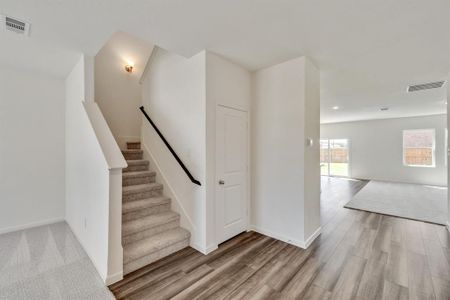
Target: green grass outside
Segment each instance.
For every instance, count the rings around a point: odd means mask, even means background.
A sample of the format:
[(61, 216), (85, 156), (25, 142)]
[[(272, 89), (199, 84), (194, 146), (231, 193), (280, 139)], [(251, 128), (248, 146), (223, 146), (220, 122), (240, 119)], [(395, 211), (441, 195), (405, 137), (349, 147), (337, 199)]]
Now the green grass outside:
[[(330, 166), (330, 175), (337, 176), (348, 176), (348, 163), (331, 163)], [(321, 163), (321, 174), (324, 175), (328, 175), (328, 168), (326, 163)]]

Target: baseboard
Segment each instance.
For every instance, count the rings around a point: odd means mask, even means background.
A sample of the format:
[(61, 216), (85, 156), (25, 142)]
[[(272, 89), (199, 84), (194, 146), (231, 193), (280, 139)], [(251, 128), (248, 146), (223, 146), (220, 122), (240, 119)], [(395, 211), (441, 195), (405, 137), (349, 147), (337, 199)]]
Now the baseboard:
[(116, 274), (108, 275), (105, 280), (105, 284), (108, 286), (117, 282), (123, 279), (123, 271), (117, 273)]
[(309, 247), (314, 241), (321, 233), (321, 227), (319, 226), (316, 231), (312, 234), (310, 236), (308, 239), (306, 239), (304, 246), (305, 249)]
[(250, 230), (254, 231), (259, 233), (273, 238), (304, 249), (307, 249), (315, 239), (316, 237), (320, 235), (321, 231), (321, 227), (320, 227), (305, 241), (303, 241), (289, 237), (285, 235), (273, 232), (274, 231), (267, 230), (257, 226), (252, 225), (251, 227), (250, 225)]
[(206, 247), (202, 247), (197, 244), (193, 243), (191, 243), (190, 246), (191, 247), (203, 254), (206, 255), (207, 255), (217, 249), (218, 249), (218, 245), (210, 245)]
[(254, 231), (259, 233), (273, 238), (287, 243), (304, 249), (304, 242), (287, 236), (265, 229), (262, 228), (257, 226), (251, 225), (250, 230)]
[(52, 224), (65, 221), (64, 217), (61, 217), (57, 218), (53, 218), (35, 222), (28, 223), (26, 224), (8, 227), (0, 229), (0, 234), (8, 233), (31, 228), (36, 227)]

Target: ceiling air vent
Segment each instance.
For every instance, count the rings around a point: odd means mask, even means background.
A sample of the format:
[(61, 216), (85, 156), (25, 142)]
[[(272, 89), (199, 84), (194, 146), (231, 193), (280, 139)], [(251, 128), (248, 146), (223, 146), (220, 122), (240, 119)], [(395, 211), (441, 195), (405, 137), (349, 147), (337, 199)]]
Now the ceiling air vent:
[(440, 88), (444, 85), (445, 81), (437, 81), (439, 82), (434, 82), (423, 84), (414, 85), (408, 86), (407, 92), (413, 92), (418, 91), (430, 89)]
[(4, 24), (6, 30), (12, 31), (16, 33), (25, 35), (29, 35), (30, 25), (29, 23), (8, 16), (4, 16), (3, 20)]

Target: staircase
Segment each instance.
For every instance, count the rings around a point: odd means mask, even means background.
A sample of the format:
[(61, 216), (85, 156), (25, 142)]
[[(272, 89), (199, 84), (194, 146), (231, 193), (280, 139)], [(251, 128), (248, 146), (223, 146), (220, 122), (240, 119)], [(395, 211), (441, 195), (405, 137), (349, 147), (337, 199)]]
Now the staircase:
[(140, 142), (128, 142), (126, 150), (121, 150), (129, 166), (123, 170), (122, 213), (122, 244), (124, 248), (124, 275), (136, 270), (186, 247), (189, 245), (190, 233), (186, 230), (180, 227), (180, 215), (170, 210), (170, 199), (163, 195), (163, 185), (154, 181), (156, 173), (149, 170), (149, 160), (143, 160), (143, 153)]

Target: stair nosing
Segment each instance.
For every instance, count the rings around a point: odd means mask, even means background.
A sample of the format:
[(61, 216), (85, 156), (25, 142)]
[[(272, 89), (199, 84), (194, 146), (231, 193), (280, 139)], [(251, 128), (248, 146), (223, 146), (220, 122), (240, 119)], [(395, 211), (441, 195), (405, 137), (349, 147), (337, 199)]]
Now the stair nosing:
[(162, 190), (163, 189), (163, 185), (161, 183), (153, 182), (154, 183), (149, 183), (134, 185), (126, 186), (122, 187), (122, 194), (125, 195), (143, 192), (148, 191), (158, 190)]
[[(166, 248), (169, 246), (190, 238), (190, 232), (185, 229), (180, 227), (174, 229), (168, 230), (146, 238), (134, 242), (129, 244), (124, 245), (124, 264), (126, 264), (143, 257), (149, 255)], [(137, 247), (140, 244), (145, 244), (149, 247), (147, 248), (143, 255), (134, 257), (132, 259), (125, 261), (125, 253), (128, 253)], [(176, 231), (181, 232), (180, 237), (175, 238), (169, 243), (165, 242), (163, 247), (154, 242), (160, 239), (158, 239), (159, 236), (163, 237), (163, 236)], [(165, 238), (168, 239), (170, 238)]]
[(120, 151), (122, 151), (122, 153), (143, 153), (143, 150), (141, 149), (124, 149)]
[[(143, 231), (170, 223), (174, 221), (180, 220), (180, 216), (179, 214), (172, 211), (167, 211), (169, 212), (166, 212), (150, 215), (133, 220), (127, 221), (124, 222), (122, 226), (126, 228), (126, 224), (141, 223), (143, 219), (145, 219), (149, 221), (148, 223), (143, 223), (141, 227), (139, 227), (139, 230), (134, 230), (126, 234), (125, 235), (122, 231), (122, 237), (126, 237)], [(156, 219), (157, 222), (153, 222), (153, 225), (151, 221), (151, 219)]]
[(144, 170), (146, 171), (135, 171), (127, 172), (122, 174), (122, 177), (126, 177), (130, 178), (135, 177), (147, 177), (156, 176), (156, 172), (154, 171)]
[[(156, 197), (151, 197), (138, 200), (125, 202), (122, 206), (122, 215), (138, 211), (142, 209), (154, 207), (163, 205), (167, 205), (170, 204), (170, 198), (165, 196), (154, 196)], [(129, 206), (133, 206), (134, 203), (137, 208), (133, 209), (129, 209), (127, 210), (123, 207)], [(145, 203), (142, 205), (136, 205), (138, 203)], [(159, 199), (154, 201), (156, 202), (150, 201), (153, 199)]]
[(136, 160), (130, 159), (132, 160), (126, 160), (127, 164), (130, 165), (130, 164), (133, 165), (148, 165), (149, 163), (149, 161), (144, 159), (134, 159)]

